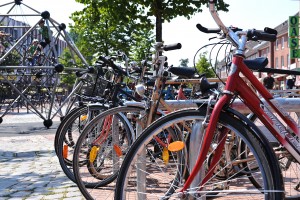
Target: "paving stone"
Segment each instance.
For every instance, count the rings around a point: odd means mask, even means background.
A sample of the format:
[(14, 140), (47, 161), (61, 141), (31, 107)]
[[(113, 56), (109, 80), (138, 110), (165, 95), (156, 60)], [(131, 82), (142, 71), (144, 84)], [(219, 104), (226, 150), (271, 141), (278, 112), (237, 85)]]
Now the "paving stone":
[(33, 192), (23, 191), (19, 191), (17, 192), (16, 192), (12, 194), (9, 195), (12, 197), (20, 197), (24, 198), (24, 197), (29, 195)]
[(56, 199), (60, 199), (65, 195), (61, 193), (58, 194), (48, 195), (43, 197), (43, 199), (50, 199), (48, 200)]
[(81, 192), (79, 191), (76, 192), (74, 191), (72, 192), (68, 192), (66, 195), (66, 197), (72, 197), (81, 196)]
[[(78, 200), (84, 199), (76, 185), (66, 177), (60, 166), (59, 162), (54, 150), (53, 142), (56, 129), (38, 129), (34, 130), (41, 133), (32, 135), (31, 133), (24, 135), (5, 136), (1, 135), (2, 132), (0, 131), (0, 139), (1, 143), (0, 150), (0, 200), (40, 200), (47, 199), (62, 200), (67, 199)], [(0, 129), (4, 130), (3, 125), (8, 125), (2, 122)], [(17, 129), (10, 126), (10, 127), (5, 129)], [(20, 125), (18, 126), (32, 126), (28, 124), (24, 125)], [(39, 126), (43, 126), (41, 121)]]

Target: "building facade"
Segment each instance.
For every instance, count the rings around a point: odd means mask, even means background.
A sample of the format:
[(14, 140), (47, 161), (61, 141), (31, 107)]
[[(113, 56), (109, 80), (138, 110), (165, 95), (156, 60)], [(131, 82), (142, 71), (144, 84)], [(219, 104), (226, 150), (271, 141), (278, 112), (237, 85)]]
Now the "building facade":
[[(290, 59), (290, 53), (288, 33), (288, 19), (274, 28), (278, 32), (277, 36), (277, 40), (274, 42), (268, 42), (264, 41), (259, 43), (257, 42), (249, 42), (249, 46), (253, 49), (246, 51), (246, 55), (247, 59), (250, 59), (260, 57), (268, 57), (269, 63), (267, 67), (271, 68), (289, 70), (297, 70), (297, 68), (300, 68), (299, 63), (300, 59)], [(286, 75), (273, 74), (277, 82), (277, 89), (286, 89)], [(255, 73), (262, 80), (266, 75), (266, 73)], [(296, 85), (300, 86), (300, 80), (298, 76), (296, 80)], [(297, 13), (295, 16), (299, 14)]]

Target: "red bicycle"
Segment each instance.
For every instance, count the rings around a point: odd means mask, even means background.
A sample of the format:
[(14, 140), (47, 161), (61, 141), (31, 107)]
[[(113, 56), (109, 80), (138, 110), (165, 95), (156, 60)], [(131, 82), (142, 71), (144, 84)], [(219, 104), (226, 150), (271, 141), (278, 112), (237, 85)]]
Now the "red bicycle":
[[(288, 168), (299, 169), (300, 153), (299, 129), (295, 120), (291, 117), (253, 74), (252, 70), (259, 70), (265, 68), (268, 63), (267, 58), (260, 58), (252, 60), (245, 60), (246, 41), (252, 40), (275, 41), (277, 32), (267, 27), (264, 31), (254, 30), (241, 30), (224, 26), (215, 9), (215, 1), (209, 1), (209, 6), (212, 16), (219, 27), (218, 29), (210, 29), (197, 25), (200, 30), (207, 33), (221, 33), (236, 47), (225, 89), (219, 94), (213, 95), (205, 104), (201, 104), (197, 110), (188, 109), (171, 113), (159, 119), (150, 125), (133, 144), (126, 155), (119, 172), (115, 195), (115, 199), (204, 199), (208, 198), (229, 199), (293, 199), (299, 199), (298, 192), (299, 179), (296, 174), (289, 174), (289, 180), (283, 179), (280, 159), (288, 159)], [(170, 156), (168, 162), (164, 162), (162, 158), (153, 159), (149, 152), (154, 147), (152, 138), (159, 134), (170, 131), (181, 136), (182, 141), (170, 142), (167, 146)], [(236, 98), (239, 98), (264, 125), (269, 132), (277, 139), (279, 145), (273, 148), (267, 138), (264, 131), (258, 127), (256, 123), (235, 110), (231, 106)], [(261, 97), (254, 92), (253, 87)], [(191, 127), (190, 131), (184, 127)]]

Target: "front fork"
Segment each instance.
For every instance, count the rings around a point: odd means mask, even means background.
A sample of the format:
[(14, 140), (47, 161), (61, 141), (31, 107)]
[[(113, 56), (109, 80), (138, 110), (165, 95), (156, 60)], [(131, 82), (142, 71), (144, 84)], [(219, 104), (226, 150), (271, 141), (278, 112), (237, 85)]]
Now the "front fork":
[[(218, 145), (215, 150), (216, 152), (212, 160), (211, 165), (212, 169), (209, 169), (209, 171), (204, 178), (205, 171), (205, 167), (203, 164), (209, 151), (217, 125), (220, 114), (223, 108), (230, 100), (233, 96), (226, 94), (216, 103), (210, 115), (211, 106), (209, 103), (207, 113), (204, 121), (201, 124), (200, 122), (196, 123), (191, 135), (191, 138), (198, 138), (197, 143), (194, 141), (190, 141), (193, 148), (192, 152), (198, 149), (198, 154), (192, 156), (192, 160), (189, 161), (191, 165), (190, 167), (191, 171), (190, 175), (184, 185), (181, 191), (183, 195), (189, 188), (198, 188), (200, 181), (203, 186), (208, 180), (213, 173), (215, 167), (214, 167), (222, 155), (222, 150), (224, 147), (226, 139), (227, 138), (223, 136), (229, 131), (225, 128), (222, 128), (218, 139), (219, 141)], [(207, 127), (206, 131), (203, 130)]]

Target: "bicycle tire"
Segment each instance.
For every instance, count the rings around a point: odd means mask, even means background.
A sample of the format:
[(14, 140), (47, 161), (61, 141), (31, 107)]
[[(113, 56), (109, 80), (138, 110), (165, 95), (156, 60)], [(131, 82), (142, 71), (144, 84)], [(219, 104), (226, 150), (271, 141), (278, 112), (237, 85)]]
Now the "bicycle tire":
[[(300, 190), (299, 192), (300, 184), (300, 173), (299, 175), (300, 169), (300, 165), (298, 161), (282, 146), (280, 144), (271, 134), (264, 126), (264, 124), (259, 120), (255, 114), (251, 114), (247, 116), (249, 117), (248, 118), (255, 123), (257, 127), (259, 127), (264, 134), (269, 136), (267, 138), (272, 145), (276, 155), (276, 159), (279, 161), (279, 165), (282, 172), (283, 180), (285, 188), (285, 199), (300, 199)], [(299, 113), (295, 112), (288, 112), (288, 113), (297, 123), (299, 126)], [(251, 178), (252, 182), (257, 188), (262, 187), (256, 181), (253, 177), (249, 176), (249, 178)]]
[[(54, 146), (55, 152), (57, 155), (58, 141), (59, 137), (63, 127), (65, 125), (66, 121), (68, 121), (70, 117), (71, 116), (75, 113), (79, 111), (78, 110), (82, 109), (84, 107), (78, 107), (74, 108), (65, 116), (64, 117), (61, 121), (56, 130), (55, 136), (54, 139)], [(85, 104), (84, 106), (86, 106)]]
[[(186, 121), (190, 123), (198, 120), (203, 121), (207, 108), (203, 107), (198, 110), (185, 110), (174, 112), (166, 116), (161, 118), (150, 125), (133, 144), (127, 153), (125, 157), (119, 172), (123, 176), (118, 176), (115, 193), (115, 199), (128, 199), (133, 196), (139, 199), (146, 199), (150, 198), (157, 199), (199, 198), (199, 195), (210, 197), (215, 195), (220, 199), (233, 199), (232, 194), (236, 199), (239, 194), (242, 199), (252, 196), (253, 191), (259, 199), (283, 199), (284, 195), (283, 185), (282, 181), (281, 172), (278, 166), (278, 162), (270, 160), (276, 155), (268, 155), (270, 146), (264, 146), (263, 143), (252, 129), (248, 127), (241, 121), (226, 112), (221, 112), (218, 124), (218, 129), (225, 127), (235, 134), (234, 136), (244, 141), (247, 146), (253, 155), (253, 161), (234, 160), (239, 157), (231, 158), (234, 154), (230, 153), (230, 161), (246, 162), (256, 164), (260, 169), (252, 172), (252, 176), (257, 175), (261, 178), (264, 185), (263, 190), (257, 190), (246, 176), (242, 176), (232, 168), (228, 168), (226, 161), (226, 157), (221, 156), (222, 159), (218, 160), (218, 165), (214, 168), (213, 175), (205, 184), (201, 185), (201, 191), (197, 188), (190, 188), (182, 193), (181, 190), (182, 184), (178, 187), (170, 184), (170, 181), (174, 180), (178, 165), (175, 159), (173, 162), (175, 166), (166, 166), (160, 160), (156, 160), (154, 164), (149, 162), (147, 157), (139, 163), (140, 156), (146, 151), (144, 147), (152, 148), (149, 142), (156, 135), (166, 128), (169, 128), (180, 122), (181, 123)], [(208, 154), (202, 172), (206, 174), (209, 166), (208, 160), (209, 156)], [(209, 153), (212, 155), (219, 144), (213, 142)], [(223, 173), (230, 176), (226, 179), (219, 179), (216, 175)], [(166, 193), (170, 187), (174, 187), (174, 194), (170, 194)], [(184, 183), (186, 180), (184, 173), (178, 182)], [(141, 170), (135, 168), (145, 162)], [(226, 135), (226, 141), (232, 136), (234, 135)], [(201, 183), (202, 179), (199, 179), (197, 183)], [(141, 180), (147, 180), (146, 184)], [(228, 162), (229, 164), (233, 165), (233, 162)], [(187, 144), (185, 140), (181, 142)], [(138, 172), (143, 175), (138, 176)], [(185, 169), (189, 169), (188, 165)], [(135, 180), (139, 177), (139, 181)], [(138, 187), (140, 191), (136, 191)], [(267, 192), (262, 192), (267, 189)], [(176, 151), (182, 151), (181, 149)]]
[(57, 151), (57, 156), (61, 167), (66, 176), (71, 180), (75, 182), (73, 171), (73, 154), (76, 143), (78, 138), (82, 132), (81, 132), (86, 124), (95, 116), (102, 112), (102, 111), (107, 110), (107, 107), (100, 105), (94, 105), (86, 106), (77, 108), (70, 113), (67, 118), (64, 119), (61, 127), (59, 132), (59, 129), (56, 134), (58, 135), (57, 143), (56, 147)]
[[(117, 178), (119, 167), (121, 164), (123, 158), (132, 142), (135, 138), (135, 118), (128, 118), (133, 120), (132, 124), (128, 124), (128, 119), (123, 115), (128, 113), (133, 116), (137, 116), (146, 108), (136, 107), (128, 107), (125, 106), (121, 107), (113, 108), (103, 112), (88, 123), (77, 141), (73, 157), (73, 171), (77, 185), (83, 195), (87, 199), (95, 199), (99, 195), (106, 198), (109, 196), (113, 196), (113, 187), (107, 185), (113, 182)], [(113, 143), (112, 129), (102, 127), (104, 121), (112, 116), (115, 121), (112, 121), (111, 124), (116, 124), (117, 126), (116, 130), (122, 130), (117, 132), (117, 142)], [(93, 149), (94, 145), (93, 142), (100, 138), (101, 140), (101, 145), (97, 145), (98, 149), (95, 154)], [(121, 149), (121, 154), (117, 155), (114, 144), (117, 144), (117, 148)], [(90, 160), (92, 154), (96, 155), (93, 161)], [(107, 129), (108, 133), (100, 133), (100, 132)]]

